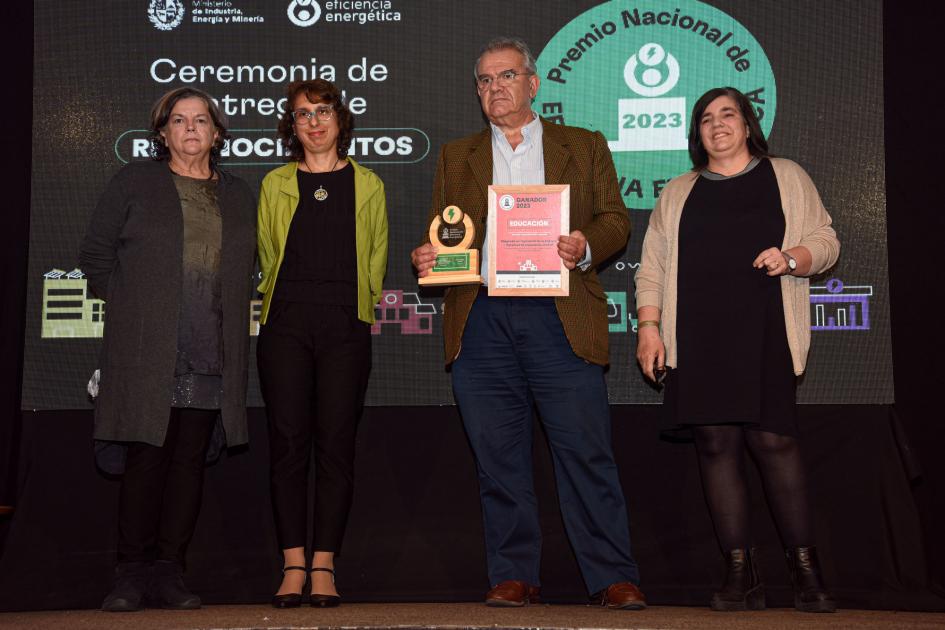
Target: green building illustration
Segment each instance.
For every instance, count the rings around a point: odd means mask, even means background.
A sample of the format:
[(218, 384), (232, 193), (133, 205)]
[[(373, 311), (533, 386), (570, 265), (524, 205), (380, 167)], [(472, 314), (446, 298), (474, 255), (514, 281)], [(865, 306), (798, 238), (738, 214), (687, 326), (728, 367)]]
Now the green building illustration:
[(104, 324), (105, 304), (90, 293), (85, 276), (78, 268), (68, 272), (58, 269), (54, 269), (44, 274), (42, 305), (42, 319), (41, 338), (89, 338), (102, 337)]
[[(44, 274), (42, 305), (42, 317), (41, 338), (102, 338), (105, 316), (105, 302), (94, 297), (88, 288), (84, 273), (78, 268), (68, 272), (58, 269), (53, 269)], [(258, 336), (262, 300), (251, 300), (248, 306), (250, 310), (249, 336)]]

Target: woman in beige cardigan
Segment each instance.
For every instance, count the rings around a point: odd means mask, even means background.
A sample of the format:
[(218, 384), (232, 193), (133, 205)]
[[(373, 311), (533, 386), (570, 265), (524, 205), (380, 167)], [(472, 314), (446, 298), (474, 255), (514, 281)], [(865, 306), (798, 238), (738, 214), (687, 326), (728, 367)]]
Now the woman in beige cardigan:
[(823, 586), (813, 536), (795, 416), (795, 378), (804, 372), (810, 339), (808, 276), (823, 272), (835, 263), (840, 248), (829, 217), (809, 176), (793, 161), (769, 157), (767, 143), (748, 99), (734, 88), (716, 88), (703, 95), (693, 107), (688, 145), (694, 169), (672, 180), (665, 188), (650, 217), (635, 285), (639, 325), (637, 358), (646, 377), (666, 384), (664, 408), (673, 426), (693, 432), (708, 506), (727, 565), (726, 580), (709, 605), (716, 610), (764, 609), (764, 590), (754, 562), (749, 530), (749, 502), (744, 466), (746, 447), (758, 465), (789, 564), (798, 611), (832, 612), (836, 605)]

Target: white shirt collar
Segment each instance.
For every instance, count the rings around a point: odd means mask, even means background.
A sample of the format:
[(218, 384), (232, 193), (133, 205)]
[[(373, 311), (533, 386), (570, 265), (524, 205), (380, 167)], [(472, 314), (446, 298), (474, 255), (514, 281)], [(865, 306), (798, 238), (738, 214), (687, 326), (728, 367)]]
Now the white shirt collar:
[[(530, 136), (532, 136), (539, 132), (541, 127), (541, 120), (537, 113), (532, 110), (532, 120), (524, 126), (523, 126), (521, 130), (525, 144), (529, 142)], [(492, 130), (492, 134), (495, 139), (499, 139), (500, 138), (508, 142), (502, 129), (490, 122), (490, 126)]]

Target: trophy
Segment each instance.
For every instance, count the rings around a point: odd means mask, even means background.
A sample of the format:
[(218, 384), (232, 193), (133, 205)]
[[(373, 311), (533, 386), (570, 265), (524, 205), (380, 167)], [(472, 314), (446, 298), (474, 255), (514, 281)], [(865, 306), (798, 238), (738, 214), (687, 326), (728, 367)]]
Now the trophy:
[(449, 205), (431, 222), (429, 233), (430, 242), (436, 247), (438, 253), (434, 267), (430, 269), (427, 276), (418, 279), (418, 283), (423, 286), (474, 284), (481, 284), (481, 278), (479, 271), (479, 251), (469, 248), (475, 237), (475, 230), (472, 220), (457, 206)]

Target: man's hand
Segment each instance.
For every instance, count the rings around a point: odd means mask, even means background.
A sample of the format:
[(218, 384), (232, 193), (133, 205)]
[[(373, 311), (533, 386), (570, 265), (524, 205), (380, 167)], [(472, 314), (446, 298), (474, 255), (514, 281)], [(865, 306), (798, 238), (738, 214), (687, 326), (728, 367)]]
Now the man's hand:
[(585, 257), (586, 253), (587, 242), (586, 238), (580, 230), (576, 230), (571, 232), (569, 236), (560, 236), (558, 243), (558, 252), (564, 263), (566, 268), (570, 270), (574, 269), (579, 261)]
[(432, 244), (428, 243), (417, 248), (411, 252), (411, 261), (413, 265), (417, 270), (420, 278), (426, 277), (429, 273), (431, 268), (435, 265), (437, 250)]

